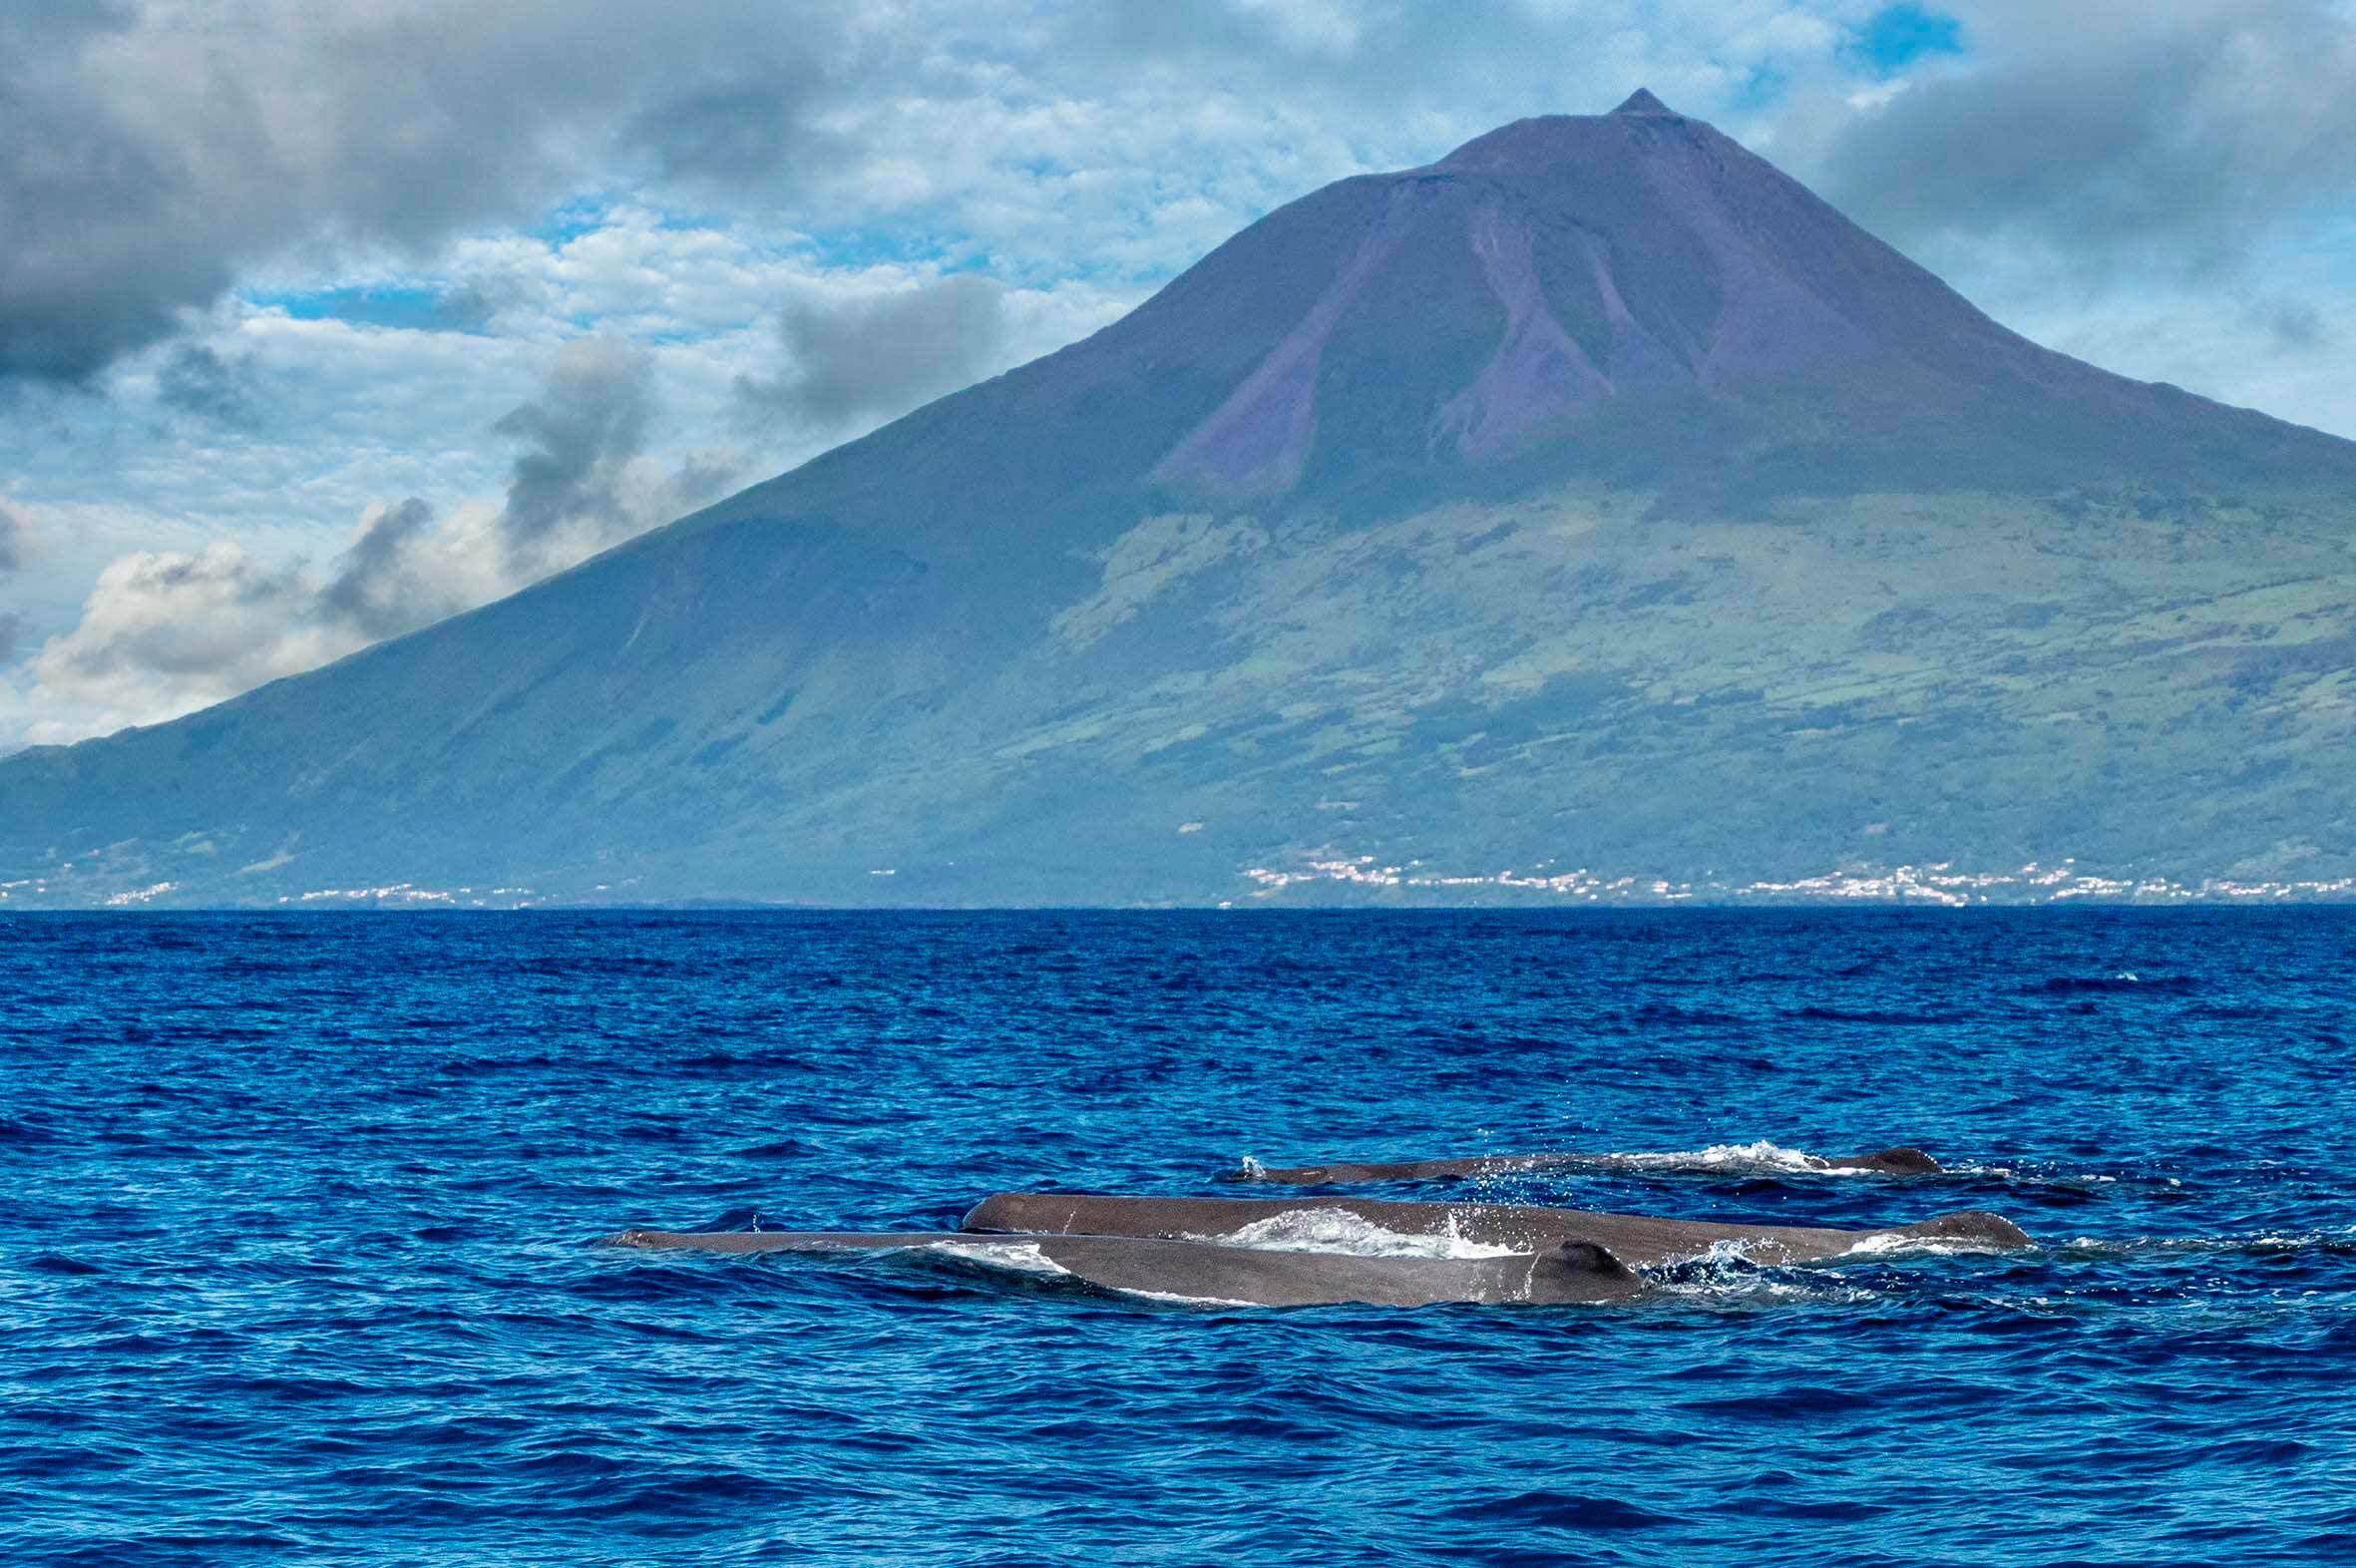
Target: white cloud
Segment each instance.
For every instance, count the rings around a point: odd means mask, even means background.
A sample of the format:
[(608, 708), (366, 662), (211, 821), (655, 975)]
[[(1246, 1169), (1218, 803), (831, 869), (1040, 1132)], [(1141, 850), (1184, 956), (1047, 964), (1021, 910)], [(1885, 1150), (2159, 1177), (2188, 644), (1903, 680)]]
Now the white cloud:
[[(33, 674), (48, 697), (82, 705), (98, 729), (171, 717), (225, 698), (269, 679), (316, 665), (361, 645), (364, 637), (315, 624), (301, 613), (311, 590), (298, 572), (272, 570), (235, 545), (223, 542), (196, 554), (141, 553), (115, 562), (103, 571), (75, 630), (46, 644), (32, 661)], [(30, 739), (68, 738), (44, 725)]]
[(137, 551), (105, 566), (71, 629), (45, 640), (0, 710), (16, 709), (24, 739), (49, 742), (169, 719), (504, 594), (715, 498), (735, 472), (735, 455), (719, 450), (698, 451), (673, 468), (641, 451), (653, 412), (650, 356), (626, 345), (584, 339), (558, 350), (536, 395), (510, 410), (493, 428), (522, 446), (511, 466), (506, 506), (464, 505), (440, 521), (422, 498), (371, 507), (324, 572), (301, 558), (270, 562), (232, 540), (219, 538), (194, 551)]

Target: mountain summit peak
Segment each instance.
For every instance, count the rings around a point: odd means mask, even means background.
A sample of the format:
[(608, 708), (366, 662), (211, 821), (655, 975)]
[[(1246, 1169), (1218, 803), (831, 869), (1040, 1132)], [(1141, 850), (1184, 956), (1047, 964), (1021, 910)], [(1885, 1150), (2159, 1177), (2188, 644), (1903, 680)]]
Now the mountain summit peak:
[(1617, 115), (1675, 115), (1673, 111), (1646, 88), (1641, 87), (1611, 113)]

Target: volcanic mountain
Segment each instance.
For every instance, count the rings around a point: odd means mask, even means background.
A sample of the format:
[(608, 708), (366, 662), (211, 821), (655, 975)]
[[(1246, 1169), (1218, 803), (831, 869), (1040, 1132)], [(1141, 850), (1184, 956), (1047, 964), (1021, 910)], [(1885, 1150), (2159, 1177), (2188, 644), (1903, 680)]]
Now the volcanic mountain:
[(1522, 885), (1728, 888), (1909, 863), (2003, 870), (2066, 859), (2128, 879), (2327, 879), (2355, 873), (2356, 445), (2087, 365), (2023, 340), (1734, 141), (1640, 93), (1609, 116), (1531, 118), (1480, 137), (1429, 167), (1339, 182), (1266, 216), (1095, 336), (959, 394), (507, 599), (173, 723), (0, 761), (0, 878), (23, 900), (263, 902), (391, 885), (579, 900), (728, 898), (854, 903), (1209, 902), (1266, 892), (1483, 898)]

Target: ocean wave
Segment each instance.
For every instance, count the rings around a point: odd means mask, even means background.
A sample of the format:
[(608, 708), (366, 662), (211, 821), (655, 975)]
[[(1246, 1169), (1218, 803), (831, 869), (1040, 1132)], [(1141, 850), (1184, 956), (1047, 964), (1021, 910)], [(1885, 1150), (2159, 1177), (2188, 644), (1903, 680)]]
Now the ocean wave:
[(1592, 1157), (1596, 1165), (1606, 1168), (1641, 1170), (1680, 1170), (1719, 1173), (1858, 1176), (1880, 1174), (1872, 1170), (1840, 1166), (1821, 1156), (1762, 1139), (1746, 1144), (1718, 1144), (1695, 1150), (1650, 1152), (1625, 1152)]
[(1727, 1240), (1715, 1243), (1704, 1254), (1640, 1272), (1659, 1295), (1683, 1305), (1734, 1308), (1766, 1307), (1804, 1303), (1855, 1304), (1880, 1300), (1880, 1293), (1831, 1272), (1784, 1268), (1764, 1264), (1750, 1257), (1746, 1242)]
[[(2352, 1520), (2330, 1467), (2356, 1349), (2356, 1217), (2339, 1152), (2353, 1099), (2337, 1077), (2356, 911), (2080, 912), (1931, 919), (1849, 913), (1483, 917), (1527, 939), (1457, 943), (1464, 916), (1436, 914), (584, 917), (0, 918), (1, 1155), (20, 1229), (0, 1268), (14, 1381), (10, 1520), (84, 1561), (593, 1561), (741, 1556), (752, 1497), (771, 1556), (911, 1563), (1142, 1560), (1184, 1539), (1235, 1565), (1577, 1557), (1671, 1561), (2338, 1561)], [(1640, 1298), (1593, 1308), (1240, 1310), (1257, 1276), (1519, 1272), (1516, 1259), (1450, 1263), (1220, 1252), (1201, 1273), (1119, 1273), (1178, 1302), (1022, 1271), (1035, 1237), (957, 1237), (960, 1250), (706, 1256), (584, 1246), (643, 1218), (732, 1229), (954, 1221), (961, 1201), (1005, 1187), (1192, 1192), (1208, 1164), (1357, 1134), (1370, 1154), (1625, 1150), (1702, 1171), (1565, 1169), (1391, 1195), (1539, 1201), (1682, 1216), (1875, 1227), (1961, 1207), (2010, 1214), (2045, 1245), (2007, 1258), (1864, 1255), (1793, 1266), (1762, 1246), (1648, 1269)], [(1953, 1071), (1857, 1060), (1861, 1040), (1902, 1033), (1778, 1019), (1806, 999), (1982, 1019), (1922, 1057)], [(233, 979), (137, 948), (139, 934), (176, 921), (208, 951), (311, 955), (299, 976)], [(703, 979), (655, 980), (580, 963), (578, 980), (500, 983), (512, 958), (610, 951), (677, 957)], [(1950, 1171), (1885, 1187), (1795, 1168), (1906, 1136)], [(2194, 992), (2023, 996), (2046, 977), (2192, 974)], [(1688, 1520), (1612, 1540), (1578, 1531), (1591, 1492)], [(1622, 1030), (1645, 1000), (1744, 1013), (1741, 1028)], [(678, 1058), (785, 1051), (827, 1068), (679, 1072)], [(1134, 1484), (1174, 1447), (1216, 1457), (1139, 1509)], [(254, 996), (277, 1003), (260, 1046), (215, 1033)], [(1204, 975), (1215, 1005), (1136, 982), (1182, 962)], [(1334, 1454), (1416, 1484), (1335, 1490)], [(904, 1020), (903, 996), (957, 1008), (951, 1025)], [(1810, 991), (1870, 953), (1872, 979)], [(1731, 1162), (1758, 1139), (1781, 1171)]]
[(1956, 1023), (1964, 1020), (1955, 1015), (1876, 1009), (1847, 1009), (1817, 1005), (1807, 1005), (1785, 1013), (1785, 1017), (1799, 1021), (1850, 1023), (1884, 1026), (1912, 1026)]
[[(1681, 1171), (1734, 1175), (1885, 1176), (1889, 1173), (1840, 1164), (1804, 1150), (1761, 1140), (1746, 1144), (1719, 1144), (1688, 1151), (1632, 1152), (1584, 1157), (1578, 1162), (1590, 1168), (1645, 1171)], [(2007, 1163), (1958, 1161), (1910, 1178), (1950, 1181), (1978, 1180), (2043, 1186), (2098, 1187), (2120, 1184), (2122, 1177), (2102, 1172), (2066, 1172)], [(2181, 1186), (2176, 1178), (2154, 1177), (2164, 1185)]]
[(2195, 984), (2189, 978), (2178, 975), (2156, 975), (2148, 977), (2133, 971), (2121, 971), (2108, 976), (2053, 976), (2028, 989), (2033, 993), (2060, 994), (2122, 992), (2138, 992), (2179, 994), (2192, 990)]
[(1844, 1259), (1878, 1258), (1883, 1259), (1925, 1258), (2001, 1254), (2015, 1250), (1986, 1243), (1904, 1235), (1891, 1232), (1870, 1235), (1855, 1243), (1840, 1256)]
[[(1574, 1168), (1626, 1171), (1687, 1172), (1752, 1176), (1890, 1176), (1891, 1172), (1851, 1163), (1763, 1139), (1747, 1143), (1722, 1143), (1691, 1150), (1618, 1152), (1589, 1156), (1567, 1156), (1559, 1163)], [(1996, 1167), (1949, 1166), (1931, 1174), (1945, 1176), (2011, 1174)]]
[(2055, 1256), (2082, 1261), (2119, 1260), (2150, 1256), (2247, 1255), (2264, 1257), (2317, 1253), (2332, 1255), (2356, 1254), (2356, 1226), (2335, 1230), (2293, 1231), (2274, 1230), (2200, 1237), (2163, 1237), (2102, 1238), (2083, 1236), (2053, 1245), (2048, 1251)]
[(1181, 1307), (1210, 1310), (1243, 1309), (1260, 1310), (1261, 1304), (1247, 1301), (1169, 1293), (1129, 1287), (1110, 1286), (1105, 1288), (1131, 1299)]
[[(1480, 1172), (1477, 1181), (1565, 1172), (1687, 1172), (1744, 1175), (1890, 1175), (1887, 1171), (1853, 1165), (1763, 1139), (1741, 1144), (1717, 1144), (1691, 1150), (1472, 1156), (1493, 1162), (1493, 1168)], [(1241, 1157), (1233, 1179), (1250, 1183), (1270, 1180), (1270, 1168), (1260, 1158), (1247, 1154)], [(2008, 1167), (1947, 1167), (1936, 1175), (2012, 1175)]]

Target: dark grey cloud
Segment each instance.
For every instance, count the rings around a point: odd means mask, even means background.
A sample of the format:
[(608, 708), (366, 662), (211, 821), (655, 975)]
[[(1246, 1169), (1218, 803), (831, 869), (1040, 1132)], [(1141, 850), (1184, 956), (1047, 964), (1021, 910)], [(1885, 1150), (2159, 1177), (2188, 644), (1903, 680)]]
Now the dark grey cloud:
[(444, 520), (421, 497), (371, 509), (353, 542), (321, 573), (302, 560), (269, 564), (229, 541), (218, 541), (196, 553), (144, 553), (120, 558), (102, 572), (75, 628), (44, 643), (34, 662), (36, 678), (46, 689), (127, 721), (183, 712), (467, 609), (691, 510), (732, 482), (736, 464), (723, 454), (701, 453), (667, 469), (643, 453), (648, 430), (658, 419), (649, 354), (631, 347), (595, 338), (570, 344), (558, 352), (537, 395), (498, 422), (497, 431), (520, 442), (504, 509), (464, 509)]
[(157, 220), (172, 209), (176, 176), (173, 157), (93, 107), (71, 62), (120, 19), (93, 5), (54, 12), (38, 6), (0, 18), (0, 222), (10, 237), (0, 249), (0, 377), (78, 381), (121, 354), (168, 334), (178, 306), (205, 300), (228, 286), (229, 260), (213, 244), (183, 245)]
[(258, 408), (251, 385), (252, 368), (249, 358), (226, 358), (210, 347), (185, 343), (174, 349), (158, 373), (158, 398), (168, 408), (230, 427), (252, 428), (259, 423)]
[[(1130, 240), (1151, 232), (1150, 209), (1197, 196), (1161, 183), (1188, 168), (1219, 192), (1217, 226), (1356, 167), (1358, 151), (1441, 148), (1462, 133), (1533, 110), (1604, 107), (1626, 93), (1653, 50), (1645, 35), (1690, 32), (1717, 14), (1705, 0), (1599, 0), (1573, 14), (1503, 6), (1452, 11), (1329, 0), (1168, 0), (1152, 5), (1060, 5), (1041, 0), (912, 0), (892, 7), (784, 6), (769, 0), (670, 0), (656, 22), (638, 0), (55, 0), (0, 11), (0, 381), (84, 382), (125, 353), (156, 342), (260, 264), (357, 250), (426, 256), (470, 227), (531, 220), (583, 193), (702, 196), (706, 213), (794, 212), (866, 222), (881, 208), (935, 219), (954, 242), (964, 218), (1017, 233), (1090, 220)], [(1687, 81), (1725, 74), (1716, 57), (1690, 60)], [(1148, 271), (1190, 258), (1155, 252)]]
[(2322, 348), (2335, 342), (2338, 334), (2333, 323), (2319, 306), (2307, 299), (2277, 297), (2253, 301), (2244, 311), (2244, 321), (2266, 334), (2271, 342), (2280, 350), (2302, 353)]
[(20, 640), (24, 624), (21, 614), (14, 612), (0, 613), (0, 664), (5, 664), (13, 658)]
[(20, 570), (31, 553), (32, 535), (31, 525), (5, 505), (0, 505), (0, 575)]
[(740, 377), (736, 387), (741, 401), (755, 413), (819, 431), (894, 416), (1005, 367), (1009, 338), (1003, 287), (982, 276), (959, 274), (878, 296), (850, 300), (798, 301), (784, 308), (777, 324), (786, 367), (775, 379)]
[(503, 416), (494, 429), (525, 443), (512, 466), (501, 528), (512, 555), (530, 557), (561, 531), (587, 524), (603, 535), (620, 531), (630, 513), (621, 489), (627, 465), (642, 452), (652, 412), (650, 356), (643, 351), (610, 341), (590, 340), (568, 345), (559, 355), (539, 396)]
[(661, 508), (668, 515), (652, 517), (651, 524), (666, 522), (718, 499), (743, 479), (744, 465), (740, 455), (732, 450), (690, 452), (668, 477), (662, 489), (664, 499)]
[(319, 594), (317, 612), (326, 619), (348, 626), (374, 641), (396, 635), (444, 617), (465, 605), (463, 597), (422, 568), (415, 557), (432, 532), (435, 514), (424, 500), (414, 497), (380, 509), (364, 522), (360, 538), (338, 560), (336, 572)]
[(502, 304), (500, 292), (480, 281), (472, 281), (455, 286), (436, 301), (433, 314), (433, 324), (437, 330), (473, 333), (484, 331)]
[[(534, 220), (563, 198), (595, 192), (708, 197), (705, 212), (765, 213), (819, 192), (855, 223), (883, 208), (940, 216), (954, 238), (959, 209), (1004, 226), (1115, 207), (1114, 230), (1136, 235), (1145, 208), (1190, 195), (1158, 186), (1171, 168), (1213, 165), (1225, 208), (1254, 209), (1352, 168), (1352, 146), (1401, 141), (1398, 128), (1609, 104), (1633, 85), (1642, 16), (1698, 9), (1703, 0), (1604, 0), (1597, 15), (1542, 16), (1516, 7), (1477, 7), (1437, 22), (1420, 8), (1306, 0), (1065, 6), (1034, 0), (915, 0), (894, 7), (782, 6), (771, 0), (670, 0), (656, 22), (637, 0), (219, 0), (196, 9), (168, 0), (59, 0), (0, 11), (0, 379), (83, 382), (126, 353), (155, 342), (261, 263), (354, 250), (426, 255), (471, 226)], [(1238, 161), (1239, 138), (1269, 145)]]
[(1973, 47), (1967, 63), (1912, 83), (1879, 112), (1859, 118), (1832, 147), (1821, 174), (1825, 195), (1895, 240), (1917, 244), (1953, 238), (2026, 240), (2048, 247), (2089, 271), (2114, 266), (2211, 273), (2234, 266), (2279, 227), (2356, 195), (2356, 19), (2329, 0), (2193, 0), (2162, 6), (2102, 0), (2062, 8), (2023, 0), (1980, 0), (1960, 5)]
[[(739, 0), (677, 0), (654, 26), (634, 0), (582, 0), (554, 9), (520, 0), (425, 0), (368, 8), (281, 0), (224, 0), (195, 21), (178, 7), (125, 3), (13, 6), (0, 16), (0, 379), (80, 383), (125, 354), (173, 334), (184, 312), (216, 299), (246, 267), (301, 246), (367, 246), (423, 253), (471, 223), (528, 220), (566, 193), (644, 165), (661, 178), (770, 178), (795, 162), (799, 96), (820, 90), (842, 17)], [(745, 73), (752, 58), (788, 60), (765, 84)]]
[(839, 157), (843, 149), (807, 119), (803, 108), (823, 95), (824, 85), (808, 61), (774, 55), (737, 64), (724, 78), (690, 82), (677, 91), (657, 96), (625, 124), (622, 140), (650, 156), (660, 177), (686, 184), (730, 190), (785, 177), (801, 160)]
[[(707, 454), (692, 455), (667, 475), (640, 460), (657, 413), (649, 354), (605, 340), (585, 340), (560, 350), (537, 395), (498, 421), (495, 431), (523, 443), (512, 465), (506, 504), (490, 527), (507, 585), (519, 586), (552, 566), (634, 535), (709, 499), (734, 480), (735, 464)], [(455, 573), (465, 552), (442, 535), (433, 508), (420, 497), (372, 511), (306, 613), (320, 622), (378, 640), (418, 628), (468, 607), (482, 595), (482, 578)]]

